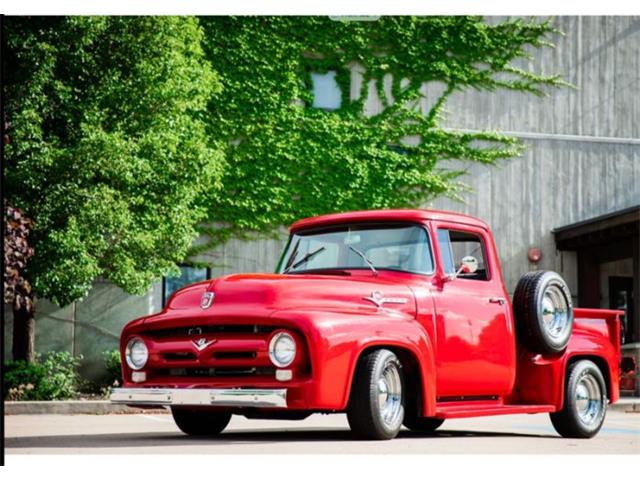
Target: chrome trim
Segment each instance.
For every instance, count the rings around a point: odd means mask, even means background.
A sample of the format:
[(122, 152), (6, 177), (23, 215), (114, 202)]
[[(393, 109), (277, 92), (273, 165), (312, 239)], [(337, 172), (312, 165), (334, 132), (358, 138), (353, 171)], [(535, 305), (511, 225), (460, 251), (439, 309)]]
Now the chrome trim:
[(597, 424), (603, 412), (603, 396), (597, 379), (591, 373), (585, 373), (579, 380), (576, 386), (575, 395), (575, 405), (576, 411), (582, 423), (589, 426)]
[[(272, 363), (277, 367), (281, 368), (285, 368), (291, 365), (295, 361), (297, 354), (297, 343), (294, 337), (286, 331), (281, 331), (273, 335), (269, 343), (269, 356)], [(287, 363), (281, 362), (278, 360), (275, 354), (275, 349), (277, 341), (283, 337), (287, 337), (293, 342), (294, 348), (294, 354), (290, 362)]]
[(182, 388), (169, 389), (157, 388), (113, 388), (110, 397), (110, 401), (117, 404), (140, 405), (182, 405), (201, 406), (205, 405), (237, 407), (264, 407), (287, 408), (287, 389), (281, 389), (192, 389)]
[(564, 291), (558, 283), (554, 282), (548, 286), (543, 295), (540, 306), (542, 322), (544, 328), (553, 341), (558, 341), (564, 339), (571, 328), (572, 323), (571, 310)]
[[(149, 354), (148, 348), (146, 344), (142, 338), (136, 336), (129, 339), (126, 345), (125, 352), (125, 359), (128, 366), (133, 370), (138, 371), (142, 369), (146, 364), (148, 362)], [(145, 360), (142, 365), (136, 366), (131, 359), (131, 355), (132, 345), (137, 342), (141, 342), (144, 347), (146, 351), (146, 356)]]
[(376, 380), (374, 380), (377, 385), (377, 392), (379, 411), (379, 417), (382, 422), (388, 429), (396, 429), (402, 421), (403, 415), (402, 383), (398, 367), (394, 362), (388, 360)]
[(210, 308), (213, 303), (215, 299), (215, 293), (213, 292), (204, 292), (201, 298), (200, 305), (201, 309), (206, 309)]

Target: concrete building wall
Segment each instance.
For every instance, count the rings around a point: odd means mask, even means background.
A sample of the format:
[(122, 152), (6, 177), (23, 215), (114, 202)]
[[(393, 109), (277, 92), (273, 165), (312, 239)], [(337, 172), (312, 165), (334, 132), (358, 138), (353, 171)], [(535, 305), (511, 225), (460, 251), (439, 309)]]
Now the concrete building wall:
[[(35, 343), (36, 351), (42, 354), (51, 351), (64, 351), (83, 356), (80, 373), (87, 379), (99, 381), (105, 373), (104, 352), (118, 348), (119, 337), (122, 327), (128, 322), (138, 317), (156, 312), (161, 309), (161, 284), (157, 281), (147, 295), (139, 296), (130, 295), (108, 282), (97, 281), (87, 297), (83, 300), (62, 308), (44, 299), (38, 299), (36, 303), (36, 334)], [(13, 325), (11, 308), (5, 304), (4, 345), (4, 354), (5, 360), (11, 359)]]
[(519, 65), (526, 67), (530, 64), (546, 74), (556, 73), (577, 88), (552, 90), (547, 98), (538, 98), (516, 92), (480, 92), (473, 90), (455, 93), (447, 104), (447, 108), (450, 113), (445, 123), (451, 127), (474, 129), (495, 129), (510, 131), (632, 138), (640, 139), (640, 16), (632, 17), (556, 17), (553, 24), (565, 34), (554, 38), (556, 49), (541, 49), (533, 52), (533, 60)]
[[(494, 167), (466, 164), (467, 174), (461, 179), (473, 189), (458, 201), (439, 199), (425, 206), (462, 212), (483, 218), (493, 228), (506, 282), (512, 294), (520, 274), (535, 267), (527, 262), (527, 250), (531, 247), (542, 248), (543, 256), (538, 268), (557, 270), (567, 279), (572, 293), (577, 295), (577, 269), (575, 252), (557, 252), (551, 230), (557, 227), (640, 204), (640, 17), (558, 17), (554, 22), (566, 35), (555, 38), (556, 48), (534, 51), (531, 63), (540, 71), (559, 74), (577, 87), (551, 90), (546, 98), (512, 92), (480, 92), (472, 90), (454, 94), (447, 104), (446, 127), (475, 130), (490, 129), (511, 132), (523, 139), (527, 148), (522, 157), (503, 162)], [(85, 356), (84, 371), (89, 377), (98, 378), (102, 367), (102, 351), (117, 348), (117, 339), (123, 324), (139, 316), (161, 309), (161, 288), (158, 282), (146, 296), (132, 297), (109, 284), (97, 283), (86, 299), (74, 305), (60, 309), (43, 300), (38, 302), (36, 349), (42, 352), (52, 349), (74, 351)], [(273, 272), (286, 238), (284, 230), (279, 239), (248, 241), (233, 240), (200, 257), (211, 264), (213, 276), (239, 272)], [(382, 108), (371, 85), (366, 111), (373, 114)], [(426, 108), (442, 86), (426, 84), (424, 104)], [(9, 314), (5, 327), (5, 358), (10, 356), (11, 322)], [(352, 95), (361, 79), (355, 65), (352, 76)], [(489, 18), (493, 23), (501, 18)]]

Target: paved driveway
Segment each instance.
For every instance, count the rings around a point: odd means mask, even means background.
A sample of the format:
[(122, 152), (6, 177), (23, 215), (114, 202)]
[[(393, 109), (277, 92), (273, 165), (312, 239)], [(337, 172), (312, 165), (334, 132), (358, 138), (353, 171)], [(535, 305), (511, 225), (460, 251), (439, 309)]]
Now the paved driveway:
[(379, 442), (358, 441), (353, 439), (344, 415), (314, 415), (303, 421), (274, 421), (250, 420), (235, 416), (223, 434), (215, 438), (193, 438), (183, 435), (174, 424), (170, 414), (94, 415), (11, 415), (5, 417), (5, 444), (7, 454), (138, 454), (142, 453), (165, 454), (227, 454), (332, 453), (367, 454), (386, 453), (409, 454), (532, 453), (565, 454), (575, 453), (640, 454), (640, 414), (609, 411), (605, 424), (598, 436), (590, 440), (564, 439), (555, 434), (547, 415), (516, 415), (449, 420), (431, 437), (403, 430), (396, 440)]

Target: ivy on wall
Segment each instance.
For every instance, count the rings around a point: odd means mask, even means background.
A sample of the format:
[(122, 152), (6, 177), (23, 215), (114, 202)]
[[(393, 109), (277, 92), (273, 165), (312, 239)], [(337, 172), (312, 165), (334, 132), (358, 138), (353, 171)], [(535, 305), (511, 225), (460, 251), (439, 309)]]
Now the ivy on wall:
[[(224, 90), (209, 106), (208, 126), (210, 137), (225, 140), (228, 166), (222, 180), (225, 189), (205, 197), (210, 223), (201, 229), (211, 240), (193, 249), (193, 254), (206, 250), (232, 236), (248, 231), (267, 232), (305, 216), (348, 210), (416, 206), (438, 195), (455, 196), (463, 187), (457, 179), (461, 172), (440, 167), (443, 160), (458, 159), (487, 164), (518, 155), (523, 147), (516, 139), (495, 132), (461, 133), (441, 128), (444, 103), (453, 92), (471, 88), (490, 91), (508, 89), (543, 95), (546, 89), (564, 84), (558, 76), (541, 74), (517, 67), (518, 60), (529, 58), (529, 51), (547, 45), (555, 31), (549, 21), (509, 20), (493, 25), (478, 17), (384, 17), (372, 22), (335, 21), (325, 17), (214, 17), (199, 19), (205, 33), (204, 44), (207, 57), (217, 70)], [(335, 71), (342, 97), (340, 107), (332, 111), (312, 108), (313, 100), (311, 74)], [(369, 115), (365, 108), (370, 83), (374, 84), (384, 110)], [(425, 112), (418, 108), (427, 84), (427, 95), (438, 94)], [(354, 82), (354, 69), (363, 73), (359, 88)], [(420, 141), (411, 145), (405, 141), (409, 136)]]

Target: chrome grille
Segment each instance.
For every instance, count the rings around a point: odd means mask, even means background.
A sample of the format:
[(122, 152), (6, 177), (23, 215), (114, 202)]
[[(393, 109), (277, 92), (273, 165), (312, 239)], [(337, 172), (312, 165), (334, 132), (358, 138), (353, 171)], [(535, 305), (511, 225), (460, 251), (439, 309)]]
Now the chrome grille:
[(145, 333), (152, 338), (171, 337), (187, 337), (201, 335), (226, 333), (235, 334), (267, 334), (272, 332), (278, 328), (274, 326), (249, 324), (245, 325), (221, 325), (198, 325), (186, 327), (171, 328), (152, 330)]

